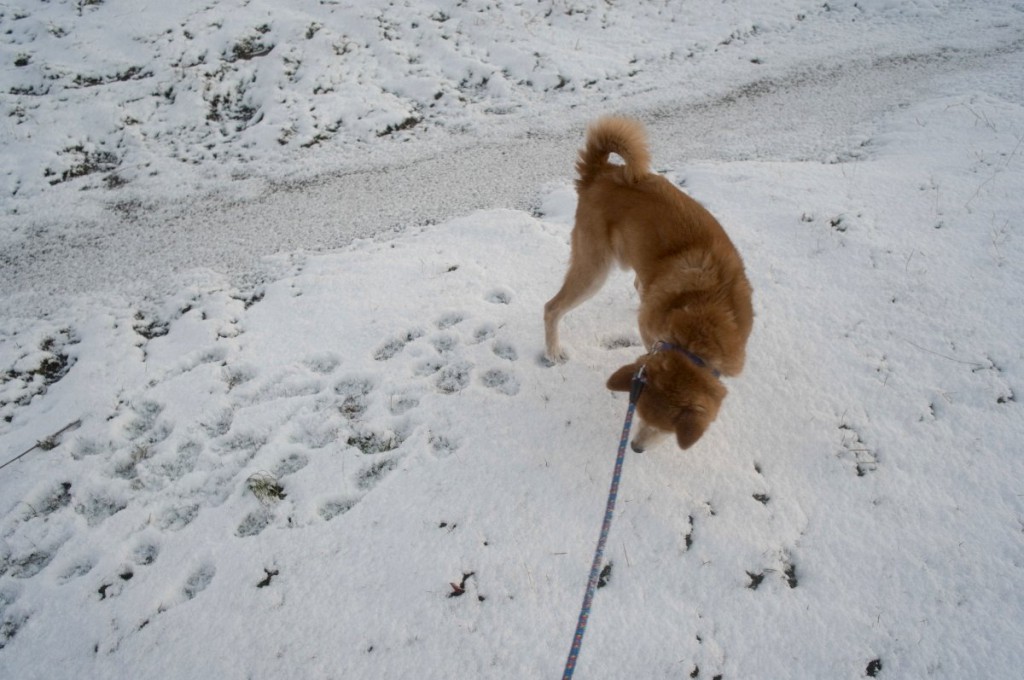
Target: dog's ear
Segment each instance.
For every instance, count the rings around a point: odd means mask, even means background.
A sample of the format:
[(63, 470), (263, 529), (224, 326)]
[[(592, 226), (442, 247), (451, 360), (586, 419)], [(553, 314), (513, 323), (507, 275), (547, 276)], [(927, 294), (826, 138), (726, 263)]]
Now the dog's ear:
[(709, 423), (706, 414), (703, 409), (687, 408), (682, 413), (675, 422), (675, 426), (678, 444), (684, 450), (689, 448), (697, 442), (705, 431)]
[(624, 366), (615, 371), (609, 378), (606, 384), (609, 390), (616, 391), (629, 392), (631, 389), (633, 377), (637, 369), (637, 364), (633, 363)]

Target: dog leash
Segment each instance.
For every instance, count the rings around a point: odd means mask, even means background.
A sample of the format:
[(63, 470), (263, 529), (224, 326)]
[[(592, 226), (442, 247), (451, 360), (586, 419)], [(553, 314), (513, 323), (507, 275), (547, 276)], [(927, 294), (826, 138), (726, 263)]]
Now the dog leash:
[(593, 599), (598, 584), (605, 545), (610, 529), (620, 482), (626, 447), (637, 403), (646, 381), (646, 368), (642, 364), (633, 376), (628, 407), (615, 465), (603, 522), (577, 626), (563, 675), (563, 680), (569, 680), (573, 675), (581, 649), (584, 634), (588, 622)]

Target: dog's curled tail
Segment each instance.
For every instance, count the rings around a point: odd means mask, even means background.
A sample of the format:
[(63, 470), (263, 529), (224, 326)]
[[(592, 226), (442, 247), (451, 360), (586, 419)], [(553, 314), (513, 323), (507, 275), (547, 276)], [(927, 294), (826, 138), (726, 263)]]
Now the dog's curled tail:
[(582, 188), (588, 185), (604, 170), (609, 167), (607, 160), (610, 153), (618, 154), (625, 162), (623, 177), (628, 184), (634, 184), (649, 173), (650, 159), (646, 133), (643, 124), (634, 119), (613, 116), (598, 119), (588, 128), (585, 145), (580, 151), (576, 167), (578, 173), (577, 188)]

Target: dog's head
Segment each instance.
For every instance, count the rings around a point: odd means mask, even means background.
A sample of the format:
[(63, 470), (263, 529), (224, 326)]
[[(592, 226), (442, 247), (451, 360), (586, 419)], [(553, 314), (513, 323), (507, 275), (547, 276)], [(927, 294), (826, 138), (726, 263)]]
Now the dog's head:
[(680, 447), (685, 450), (696, 443), (716, 417), (727, 391), (724, 385), (706, 368), (699, 367), (686, 357), (670, 352), (664, 352), (646, 356), (617, 370), (607, 381), (608, 388), (614, 391), (630, 391), (633, 378), (641, 365), (646, 365), (646, 382), (637, 404), (637, 411), (645, 426), (634, 438), (634, 450), (640, 451), (657, 436), (651, 429), (674, 434)]

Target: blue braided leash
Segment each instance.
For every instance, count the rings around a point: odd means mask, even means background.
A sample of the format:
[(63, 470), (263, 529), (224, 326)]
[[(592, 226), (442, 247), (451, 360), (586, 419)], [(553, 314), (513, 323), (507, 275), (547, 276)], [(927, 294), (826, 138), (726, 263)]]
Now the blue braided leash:
[(604, 518), (577, 626), (563, 675), (563, 680), (569, 680), (573, 675), (581, 649), (583, 638), (589, 618), (594, 595), (598, 584), (605, 546), (610, 529), (617, 497), (626, 448), (638, 399), (646, 382), (645, 367), (641, 366), (633, 377), (628, 408), (617, 455)]

